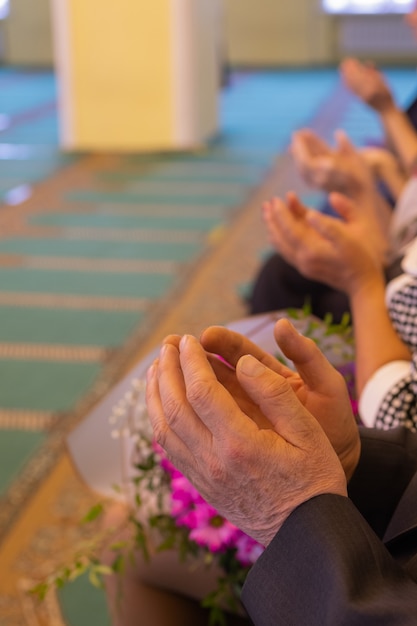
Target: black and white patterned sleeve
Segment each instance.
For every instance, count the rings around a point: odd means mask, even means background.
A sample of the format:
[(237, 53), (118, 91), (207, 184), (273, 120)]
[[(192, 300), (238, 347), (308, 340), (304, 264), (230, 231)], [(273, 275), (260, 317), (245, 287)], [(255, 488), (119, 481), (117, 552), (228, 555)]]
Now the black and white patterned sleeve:
[(399, 423), (403, 424), (408, 418), (405, 411), (401, 409), (401, 404), (413, 406), (417, 404), (417, 396), (415, 392), (411, 398), (411, 384), (414, 388), (417, 382), (415, 368), (410, 361), (394, 361), (379, 368), (366, 383), (359, 399), (359, 412), (361, 420), (366, 427), (390, 428)]
[(394, 384), (386, 393), (377, 411), (375, 419), (375, 427), (385, 429), (392, 428), (401, 425), (405, 426), (413, 430), (417, 430), (417, 354), (414, 354), (412, 361), (408, 368), (408, 373)]
[[(387, 429), (400, 425), (404, 425), (413, 430), (417, 430), (417, 277), (409, 273), (404, 273), (389, 284), (387, 288), (387, 305), (391, 319), (396, 331), (403, 341), (410, 349), (413, 356), (411, 361), (396, 361), (389, 363), (378, 369), (364, 387), (359, 404), (359, 412), (362, 420), (366, 426)], [(407, 262), (410, 264), (411, 254)], [(414, 266), (416, 260), (412, 258)]]

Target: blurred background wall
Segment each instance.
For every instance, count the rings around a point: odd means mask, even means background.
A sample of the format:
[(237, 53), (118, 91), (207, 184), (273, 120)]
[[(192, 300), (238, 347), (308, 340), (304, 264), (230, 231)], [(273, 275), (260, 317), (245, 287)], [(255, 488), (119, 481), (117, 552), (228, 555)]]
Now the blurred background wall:
[[(414, 41), (401, 16), (388, 15), (376, 16), (331, 16), (323, 13), (319, 0), (220, 0), (222, 3), (225, 53), (231, 65), (243, 67), (272, 67), (334, 64), (343, 56), (347, 54), (376, 58), (384, 62), (413, 62), (416, 50)], [(0, 21), (0, 59), (1, 63), (31, 66), (53, 66), (53, 41), (49, 0), (10, 0), (9, 16)]]

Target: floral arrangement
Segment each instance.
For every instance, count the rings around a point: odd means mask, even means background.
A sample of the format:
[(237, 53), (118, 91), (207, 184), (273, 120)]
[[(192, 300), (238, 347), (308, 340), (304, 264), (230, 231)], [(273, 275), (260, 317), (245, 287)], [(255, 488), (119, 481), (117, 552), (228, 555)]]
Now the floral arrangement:
[[(154, 442), (145, 404), (145, 381), (138, 379), (133, 382), (130, 390), (116, 405), (110, 418), (114, 436), (128, 449), (130, 471), (126, 485), (126, 498), (132, 503), (130, 519), (134, 532), (131, 544), (119, 543), (114, 545), (115, 558), (111, 566), (103, 565), (95, 556), (102, 537), (98, 537), (81, 550), (72, 566), (65, 567), (31, 590), (42, 598), (51, 586), (59, 587), (87, 571), (93, 584), (99, 585), (101, 576), (122, 571), (129, 551), (140, 551), (146, 560), (152, 559), (153, 551), (176, 550), (182, 560), (193, 558), (209, 566), (214, 564), (221, 573), (217, 581), (217, 587), (201, 602), (209, 611), (209, 626), (223, 626), (227, 623), (225, 611), (238, 612), (240, 592), (248, 572), (263, 550), (262, 546), (230, 523), (203, 499), (193, 486), (167, 459), (162, 448)], [(333, 324), (330, 316), (323, 321), (312, 316), (306, 306), (303, 310), (287, 310), (285, 314), (303, 334), (314, 339), (332, 362), (344, 376), (350, 391), (353, 409), (357, 410), (354, 389), (353, 343), (349, 317), (344, 318), (341, 324)], [(86, 521), (94, 521), (104, 510), (100, 503), (87, 514)], [(286, 361), (282, 353), (276, 353), (277, 358)]]
[(136, 529), (136, 547), (140, 547), (145, 558), (149, 558), (148, 541), (150, 534), (157, 537), (155, 550), (177, 549), (181, 559), (197, 558), (208, 566), (215, 562), (224, 573), (218, 580), (218, 587), (203, 600), (202, 604), (209, 609), (209, 625), (226, 624), (223, 608), (234, 611), (239, 608), (239, 592), (250, 568), (262, 552), (263, 547), (229, 522), (204, 500), (190, 482), (168, 460), (162, 448), (153, 441), (145, 406), (143, 402), (144, 382), (137, 379), (132, 390), (115, 408), (114, 417), (115, 421), (126, 424), (126, 419), (137, 438), (133, 456), (132, 491), (130, 495), (139, 510), (146, 511), (145, 519), (142, 515), (131, 517)]

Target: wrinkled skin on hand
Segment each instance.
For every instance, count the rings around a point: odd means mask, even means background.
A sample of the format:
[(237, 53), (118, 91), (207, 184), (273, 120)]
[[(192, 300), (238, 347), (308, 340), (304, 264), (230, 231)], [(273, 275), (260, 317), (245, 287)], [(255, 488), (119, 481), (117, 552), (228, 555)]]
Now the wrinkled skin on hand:
[[(225, 364), (213, 359), (195, 338), (187, 336), (165, 343), (157, 360), (149, 370), (147, 385), (147, 405), (155, 436), (175, 466), (191, 480), (202, 496), (230, 521), (261, 543), (266, 546), (293, 510), (303, 502), (322, 493), (346, 494), (346, 479), (341, 463), (322, 427), (298, 398), (304, 396), (301, 387), (295, 392), (288, 373), (286, 377), (271, 369), (249, 354), (241, 355), (236, 364), (235, 379), (225, 372)], [(205, 343), (217, 345), (219, 338), (216, 331), (207, 331), (201, 340)], [(254, 408), (266, 418), (261, 426), (251, 416)], [(277, 332), (291, 342), (286, 325)], [(332, 408), (336, 416), (340, 408), (337, 402)], [(224, 336), (220, 339), (224, 347), (230, 340)], [(233, 348), (227, 351), (230, 359), (236, 352)], [(342, 393), (342, 407), (347, 399)]]
[[(243, 410), (249, 415), (254, 414), (254, 404), (241, 387), (234, 370), (240, 358), (246, 354), (252, 355), (269, 368), (286, 379), (302, 404), (317, 420), (329, 439), (341, 462), (348, 480), (354, 472), (359, 456), (359, 441), (357, 425), (352, 413), (351, 405), (344, 379), (331, 365), (312, 340), (299, 334), (287, 319), (277, 321), (274, 331), (276, 341), (286, 357), (293, 362), (296, 370), (290, 369), (251, 341), (247, 337), (223, 327), (214, 326), (205, 330), (201, 337), (201, 343), (208, 352), (219, 355), (226, 361), (232, 365), (233, 369), (228, 368), (225, 376), (224, 364), (217, 359), (211, 362), (218, 379), (229, 389)], [(258, 421), (255, 412), (255, 421), (262, 427), (262, 421)], [(335, 416), (334, 406), (337, 406), (337, 416)], [(265, 427), (271, 427), (269, 422)]]

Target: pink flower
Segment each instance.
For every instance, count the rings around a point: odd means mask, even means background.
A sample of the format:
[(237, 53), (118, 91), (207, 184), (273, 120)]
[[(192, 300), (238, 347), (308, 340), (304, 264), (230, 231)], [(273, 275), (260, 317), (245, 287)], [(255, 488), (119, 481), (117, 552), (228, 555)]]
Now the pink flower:
[(190, 540), (214, 553), (224, 551), (229, 548), (237, 548), (236, 557), (241, 564), (245, 566), (253, 564), (263, 550), (261, 546), (220, 515), (217, 511), (204, 500), (195, 488), (172, 464), (166, 457), (162, 448), (155, 444), (155, 451), (159, 454), (161, 467), (171, 478), (171, 513), (177, 526), (185, 527), (190, 530), (189, 535)]
[(241, 531), (238, 531), (237, 537), (235, 541), (235, 546), (237, 550), (236, 557), (242, 566), (246, 566), (253, 565), (262, 553), (265, 548), (253, 539)]
[(235, 526), (231, 524), (217, 513), (211, 506), (206, 503), (201, 503), (198, 507), (194, 509), (194, 514), (192, 518), (193, 527), (190, 533), (190, 538), (199, 545), (207, 547), (212, 552), (217, 552), (225, 549), (231, 546), (236, 535), (237, 530)]
[(186, 478), (178, 472), (177, 475), (173, 476), (171, 480), (171, 493), (172, 507), (171, 512), (174, 517), (185, 514), (197, 504), (204, 501), (198, 492)]

